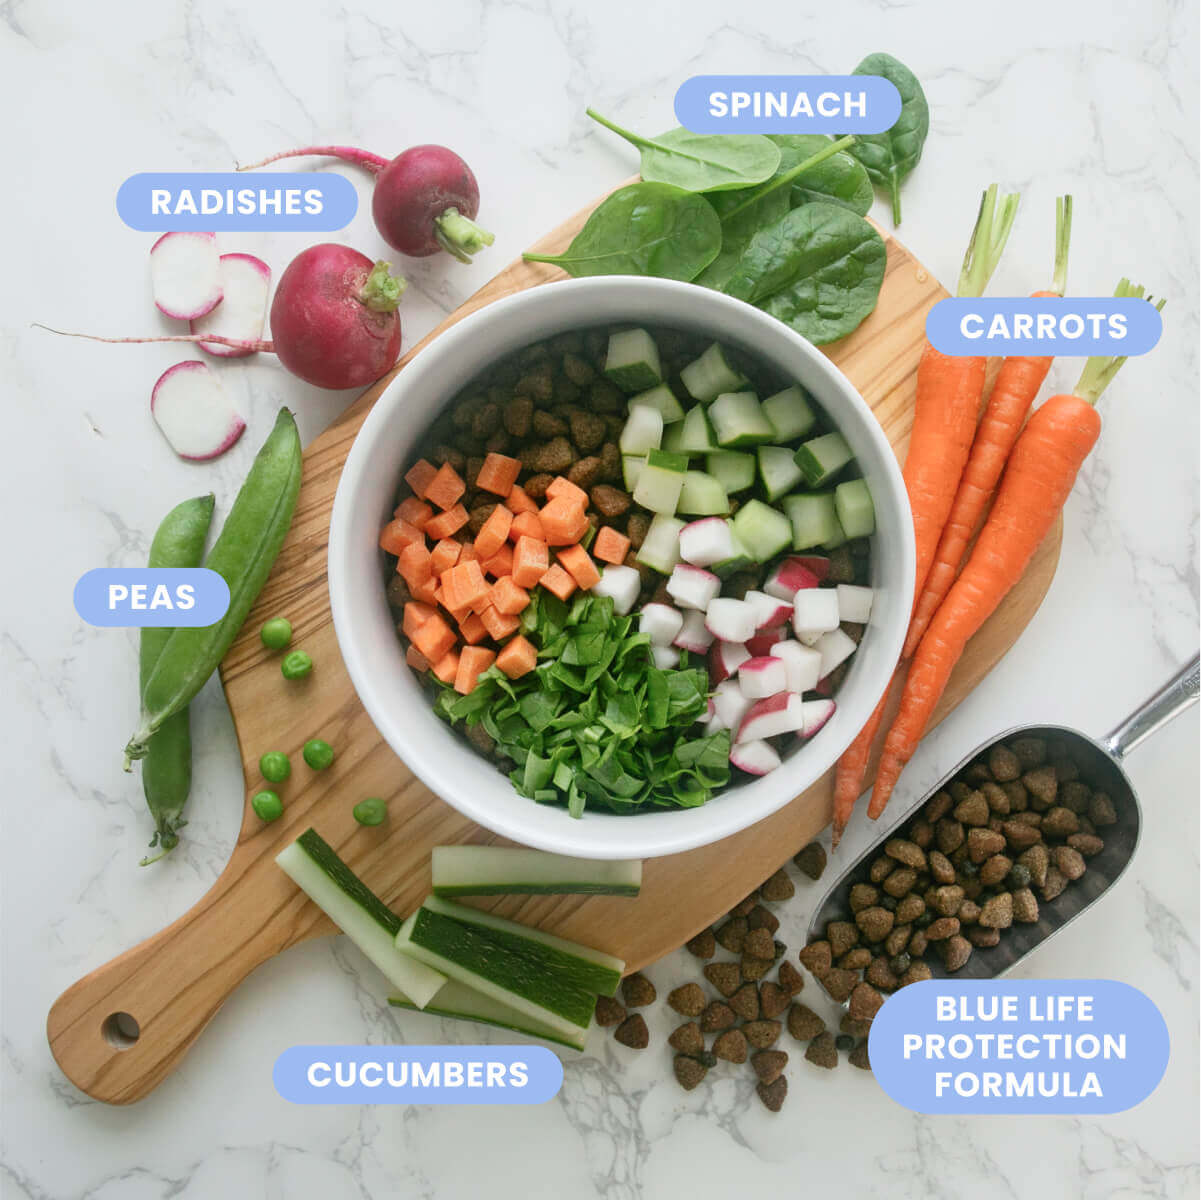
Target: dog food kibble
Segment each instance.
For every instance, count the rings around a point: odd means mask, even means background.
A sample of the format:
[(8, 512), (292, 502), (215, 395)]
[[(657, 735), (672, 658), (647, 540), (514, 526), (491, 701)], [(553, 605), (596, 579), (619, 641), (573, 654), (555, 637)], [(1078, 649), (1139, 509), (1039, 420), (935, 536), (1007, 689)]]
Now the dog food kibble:
[(692, 1017), (699, 1016), (704, 1009), (707, 1002), (703, 988), (695, 982), (691, 982), (675, 989), (668, 995), (667, 1002), (671, 1008), (681, 1015)]
[(713, 1053), (715, 1057), (731, 1063), (740, 1064), (746, 1062), (748, 1057), (748, 1043), (745, 1034), (739, 1029), (730, 1029), (719, 1035), (713, 1043)]
[(792, 997), (800, 993), (804, 986), (804, 976), (790, 963), (786, 961), (781, 963), (777, 975), (779, 986), (788, 997)]
[(820, 880), (827, 864), (827, 856), (824, 848), (819, 842), (812, 842), (803, 848), (794, 858), (794, 863), (807, 877), (814, 881)]
[(787, 1094), (788, 1086), (787, 1076), (781, 1075), (770, 1084), (758, 1083), (756, 1090), (761, 1101), (768, 1110), (774, 1113), (779, 1112), (782, 1107)]
[(622, 980), (622, 990), (623, 998), (627, 1007), (642, 1007), (653, 1003), (656, 998), (656, 990), (650, 980), (644, 974), (638, 972)]
[(733, 1009), (727, 1004), (717, 1001), (710, 1002), (700, 1015), (700, 1026), (703, 1032), (714, 1032), (723, 1031), (735, 1025), (737, 1017)]
[(632, 1049), (645, 1049), (649, 1044), (649, 1031), (644, 1018), (641, 1014), (635, 1014), (626, 1018), (618, 1027), (615, 1033), (615, 1039), (620, 1043)]
[(838, 1052), (835, 1034), (828, 1032), (822, 1032), (809, 1043), (804, 1056), (807, 1061), (825, 1069), (834, 1069), (838, 1063)]
[(684, 1090), (691, 1091), (701, 1083), (707, 1074), (707, 1068), (694, 1057), (683, 1054), (677, 1054), (673, 1061), (673, 1070), (677, 1081)]
[(607, 1027), (617, 1025), (625, 1019), (627, 1015), (626, 1009), (620, 1002), (613, 998), (599, 995), (595, 1008), (595, 1020), (600, 1027)]
[(727, 962), (718, 962), (705, 965), (703, 969), (704, 977), (725, 997), (731, 997), (742, 983), (742, 977), (737, 963)]
[(712, 958), (716, 951), (716, 940), (712, 929), (706, 929), (687, 942), (685, 948), (696, 957), (705, 960)]
[(704, 1048), (704, 1037), (698, 1024), (694, 1021), (689, 1021), (676, 1029), (668, 1038), (668, 1042), (671, 1047), (681, 1054), (692, 1055), (702, 1052)]

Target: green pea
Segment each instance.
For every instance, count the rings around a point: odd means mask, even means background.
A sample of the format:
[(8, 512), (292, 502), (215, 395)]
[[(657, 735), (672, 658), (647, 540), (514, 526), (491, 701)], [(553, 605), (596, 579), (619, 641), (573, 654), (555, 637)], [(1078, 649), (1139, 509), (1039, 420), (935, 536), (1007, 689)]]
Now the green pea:
[(329, 767), (334, 759), (334, 752), (332, 746), (320, 739), (311, 739), (304, 744), (302, 754), (305, 762), (314, 770), (323, 770)]
[(284, 752), (268, 752), (261, 757), (259, 761), (260, 770), (263, 777), (270, 782), (279, 783), (286, 781), (289, 777), (291, 772), (290, 760)]
[(387, 814), (387, 806), (385, 801), (378, 797), (369, 797), (355, 805), (353, 809), (353, 815), (356, 821), (365, 826), (375, 826), (380, 824), (384, 821)]
[(281, 663), (281, 671), (285, 679), (294, 680), (306, 677), (311, 671), (313, 667), (313, 662), (311, 658), (306, 652), (297, 650), (291, 652), (285, 656)]
[(288, 646), (292, 637), (292, 625), (286, 618), (277, 617), (267, 621), (262, 627), (260, 634), (261, 640), (265, 647), (272, 650), (281, 650)]
[(271, 822), (276, 820), (283, 814), (283, 804), (277, 793), (270, 790), (265, 790), (257, 793), (252, 797), (252, 807), (257, 816), (264, 822)]

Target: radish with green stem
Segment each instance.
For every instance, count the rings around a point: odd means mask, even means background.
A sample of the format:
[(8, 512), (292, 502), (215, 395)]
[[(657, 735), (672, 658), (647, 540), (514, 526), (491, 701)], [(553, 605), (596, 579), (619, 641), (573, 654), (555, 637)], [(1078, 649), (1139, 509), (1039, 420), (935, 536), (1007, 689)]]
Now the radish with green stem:
[(471, 263), (472, 256), (493, 243), (494, 236), (474, 222), (479, 210), (479, 186), (473, 173), (461, 157), (441, 145), (427, 144), (411, 147), (390, 160), (369, 152), (345, 146), (311, 146), (274, 155), (253, 164), (238, 167), (238, 171), (254, 169), (286, 158), (302, 156), (331, 156), (364, 168), (376, 177), (372, 206), (374, 220), (381, 237), (397, 251), (411, 257), (426, 257), (444, 250), (463, 263)]
[(150, 251), (152, 293), (156, 307), (168, 317), (183, 320), (190, 320), (202, 317), (216, 308), (223, 299), (220, 260), (214, 234), (201, 232), (168, 232), (155, 242)]
[(202, 361), (188, 360), (170, 367), (154, 385), (151, 398), (152, 416), (170, 445), (181, 458), (193, 461), (209, 461), (221, 455), (238, 441), (246, 427), (246, 422), (236, 408), (214, 372)]
[[(248, 341), (261, 339), (266, 316), (272, 271), (261, 259), (245, 253), (233, 253), (220, 256), (220, 277), (223, 294), (222, 302), (211, 312), (190, 321), (190, 331), (194, 334), (213, 333)], [(202, 341), (201, 348), (215, 357), (240, 357), (248, 355), (254, 351)]]

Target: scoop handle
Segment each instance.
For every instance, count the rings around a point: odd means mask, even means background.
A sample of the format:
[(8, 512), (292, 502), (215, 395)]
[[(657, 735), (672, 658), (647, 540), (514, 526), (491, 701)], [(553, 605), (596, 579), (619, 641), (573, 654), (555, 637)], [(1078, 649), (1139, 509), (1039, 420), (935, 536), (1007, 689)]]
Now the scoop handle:
[(1166, 684), (1150, 697), (1102, 740), (1103, 747), (1114, 759), (1121, 760), (1133, 749), (1198, 700), (1201, 683), (1199, 668), (1201, 657), (1194, 655), (1188, 663)]

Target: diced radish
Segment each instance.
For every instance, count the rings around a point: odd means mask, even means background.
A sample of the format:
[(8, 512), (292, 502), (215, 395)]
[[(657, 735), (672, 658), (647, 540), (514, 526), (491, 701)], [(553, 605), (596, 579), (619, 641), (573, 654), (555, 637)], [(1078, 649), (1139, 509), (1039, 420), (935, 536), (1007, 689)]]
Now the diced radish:
[(679, 632), (683, 622), (683, 615), (673, 607), (660, 603), (649, 603), (639, 611), (639, 630), (647, 634), (653, 646), (670, 646)]
[(788, 681), (786, 690), (800, 694), (815, 689), (820, 678), (821, 656), (819, 651), (792, 640), (784, 640), (772, 646), (769, 653), (784, 663)]
[(794, 600), (793, 628), (798, 637), (804, 640), (809, 636), (820, 634), (837, 629), (839, 625), (839, 613), (837, 593), (834, 588), (815, 588), (797, 591)]
[(770, 574), (763, 591), (770, 596), (791, 601), (798, 591), (817, 587), (820, 581), (819, 576), (806, 565), (806, 560), (796, 557), (790, 557), (783, 560)]
[[(271, 279), (271, 269), (260, 259), (249, 254), (235, 253), (220, 256), (220, 263), (223, 300), (211, 314), (193, 319), (190, 323), (191, 333), (215, 333), (233, 339), (255, 342), (262, 338)], [(201, 349), (217, 357), (239, 357), (251, 354), (252, 350), (216, 343), (201, 343)]]
[(769, 654), (773, 646), (786, 638), (786, 630), (780, 626), (763, 632), (758, 633), (746, 643), (747, 649), (751, 656), (760, 656)]
[(769, 697), (757, 700), (740, 723), (735, 740), (739, 742), (754, 741), (800, 730), (804, 728), (803, 703), (799, 695), (789, 692), (780, 692)]
[(766, 741), (757, 740), (737, 744), (731, 748), (730, 759), (732, 765), (748, 774), (759, 776), (766, 775), (781, 765), (781, 759), (776, 750)]
[(591, 590), (594, 595), (606, 596), (614, 600), (614, 611), (620, 615), (629, 614), (641, 590), (641, 577), (635, 568), (622, 565), (606, 565), (600, 579)]
[(751, 653), (746, 646), (740, 643), (732, 643), (716, 640), (712, 645), (709, 658), (709, 667), (710, 683), (716, 686), (733, 677), (741, 665), (751, 657)]
[(841, 628), (820, 635), (815, 647), (821, 658), (820, 677), (826, 677), (839, 665), (853, 654), (858, 646)]
[(833, 715), (836, 709), (836, 702), (830, 698), (803, 702), (802, 713), (804, 720), (801, 736), (808, 738), (817, 733)]
[(787, 672), (784, 663), (781, 659), (769, 656), (751, 658), (740, 667), (738, 678), (740, 689), (747, 698), (756, 700), (772, 696), (788, 690)]
[(737, 730), (751, 707), (752, 702), (743, 695), (737, 683), (732, 679), (717, 685), (712, 696), (715, 718), (723, 722), (727, 729)]
[(873, 598), (872, 588), (843, 584), (838, 584), (836, 588), (840, 620), (863, 624), (868, 622), (871, 613)]
[(670, 646), (651, 645), (652, 659), (655, 666), (661, 669), (673, 669), (678, 665), (680, 657), (679, 651)]
[(213, 460), (234, 445), (247, 426), (217, 377), (204, 362), (189, 360), (170, 367), (153, 386), (151, 401), (152, 416), (169, 443), (181, 458), (197, 461)]
[(152, 290), (155, 306), (167, 316), (182, 320), (189, 320), (203, 316), (221, 303), (223, 296), (220, 261), (214, 233), (200, 232), (168, 232), (156, 241), (150, 252)]
[(685, 563), (675, 565), (666, 585), (666, 590), (681, 608), (702, 611), (707, 610), (708, 604), (720, 594), (721, 582), (716, 575), (697, 566)]
[(825, 582), (830, 572), (830, 559), (824, 556), (812, 555), (793, 556), (793, 560), (806, 568), (817, 578), (819, 584)]
[(757, 629), (764, 630), (787, 624), (793, 616), (794, 608), (791, 596), (783, 599), (763, 591), (749, 590), (745, 593), (744, 600), (756, 607), (758, 623)]
[(714, 635), (707, 630), (705, 623), (705, 614), (697, 610), (690, 610), (683, 614), (682, 625), (673, 642), (676, 647), (698, 654), (703, 654), (708, 650), (714, 639)]
[(716, 637), (724, 641), (744, 643), (755, 634), (757, 626), (756, 612), (754, 607), (744, 601), (731, 598), (716, 597), (708, 606), (705, 620), (706, 628)]
[(733, 534), (727, 521), (720, 517), (710, 517), (686, 524), (680, 534), (679, 541), (680, 556), (685, 562), (698, 566), (708, 566), (733, 557), (736, 551)]
[(706, 720), (712, 720), (716, 719), (716, 712), (714, 703), (711, 696), (707, 698), (706, 707)]
[(718, 717), (714, 716), (707, 719), (704, 726), (704, 730), (707, 736), (724, 731), (728, 728)]

